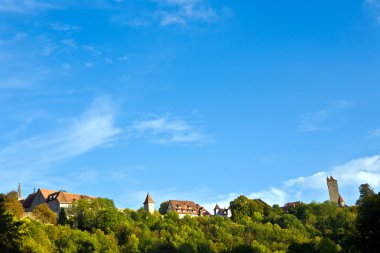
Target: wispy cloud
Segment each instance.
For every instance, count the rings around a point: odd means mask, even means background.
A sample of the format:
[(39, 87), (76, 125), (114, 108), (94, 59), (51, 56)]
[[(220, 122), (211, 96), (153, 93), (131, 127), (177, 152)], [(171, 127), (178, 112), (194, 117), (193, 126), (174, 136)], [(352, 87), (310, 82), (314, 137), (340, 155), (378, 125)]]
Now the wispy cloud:
[(374, 16), (377, 23), (380, 24), (380, 1), (378, 0), (364, 0), (364, 3), (365, 5), (373, 16)]
[[(363, 157), (349, 161), (333, 168), (329, 171), (321, 171), (309, 176), (305, 176), (287, 180), (277, 186), (273, 186), (264, 190), (256, 192), (243, 194), (250, 198), (259, 198), (271, 205), (276, 204), (282, 205), (288, 202), (297, 201), (301, 200), (307, 202), (314, 201), (323, 201), (328, 200), (328, 192), (326, 182), (326, 177), (333, 175), (338, 181), (339, 190), (347, 204), (354, 204), (358, 196), (358, 188), (360, 184), (367, 183), (373, 187), (379, 189), (380, 185), (380, 155), (374, 155), (376, 156)], [(230, 202), (241, 194), (236, 193), (228, 193), (230, 194), (218, 196), (213, 202), (207, 202), (203, 205), (210, 207), (217, 203), (228, 207)]]
[(161, 144), (186, 143), (200, 144), (205, 143), (210, 141), (210, 137), (205, 134), (196, 126), (182, 119), (178, 119), (167, 116), (161, 116), (146, 120), (135, 121), (132, 125), (130, 129), (133, 135), (139, 136), (146, 139), (150, 142)]
[(379, 138), (380, 136), (380, 128), (376, 129), (370, 132), (369, 135), (370, 138)]
[(352, 102), (344, 100), (336, 100), (328, 105), (326, 108), (314, 112), (310, 112), (304, 113), (301, 117), (298, 127), (298, 131), (305, 132), (321, 131), (329, 129), (323, 124), (326, 120), (328, 120), (331, 115), (337, 112), (348, 108), (352, 106), (353, 104)]
[(49, 23), (49, 27), (53, 30), (64, 32), (77, 31), (81, 30), (81, 27), (74, 25), (68, 24), (64, 24), (59, 22)]
[(209, 22), (214, 21), (217, 17), (217, 15), (208, 2), (204, 0), (158, 0), (161, 8), (158, 12), (161, 17), (161, 21), (160, 22), (161, 26), (166, 26), (175, 24), (184, 25), (196, 21), (205, 22)]
[(69, 121), (67, 125), (64, 129), (59, 129), (43, 134), (27, 138), (8, 145), (0, 150), (0, 165), (4, 178), (13, 174), (18, 174), (24, 176), (37, 175), (47, 169), (85, 153), (95, 148), (100, 147), (113, 142), (118, 137), (122, 130), (116, 127), (114, 121), (114, 112), (110, 103), (104, 98), (100, 98), (95, 100), (91, 106), (85, 111), (81, 117)]
[(6, 78), (0, 80), (0, 88), (10, 88), (14, 89), (21, 88), (25, 88), (30, 87), (30, 80), (27, 82), (21, 78), (16, 76), (12, 76), (8, 77), (4, 77)]
[(149, 7), (141, 9), (138, 4), (129, 3), (128, 8), (134, 13), (138, 13), (138, 15), (133, 15), (130, 13), (119, 14), (111, 17), (111, 21), (123, 26), (144, 27), (149, 27), (153, 25), (159, 25), (163, 27), (172, 26), (185, 26), (190, 27), (197, 24), (214, 23), (220, 18), (220, 14), (219, 10), (216, 10), (208, 0), (149, 0), (150, 3)]
[(4, 0), (0, 1), (0, 12), (22, 13), (28, 12), (30, 11), (48, 9), (56, 8), (56, 6), (53, 1), (48, 1), (30, 0), (24, 1), (26, 0)]

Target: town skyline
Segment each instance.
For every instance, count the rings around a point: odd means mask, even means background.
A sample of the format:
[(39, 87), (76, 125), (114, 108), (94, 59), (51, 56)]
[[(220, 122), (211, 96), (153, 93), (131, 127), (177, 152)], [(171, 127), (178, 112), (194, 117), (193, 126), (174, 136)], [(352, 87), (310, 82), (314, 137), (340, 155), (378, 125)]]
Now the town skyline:
[(338, 178), (340, 191), (347, 205), (353, 205), (359, 197), (358, 186), (366, 182), (378, 192), (380, 187), (380, 119), (377, 112), (380, 107), (380, 21), (379, 1), (319, 1), (313, 4), (300, 1), (275, 3), (216, 0), (152, 0), (136, 1), (110, 0), (86, 1), (16, 0), (0, 2), (0, 192), (8, 192), (21, 182), (24, 192), (32, 193), (34, 188), (60, 189), (113, 199), (118, 207), (139, 208), (148, 192), (160, 203), (169, 199), (194, 200), (206, 208), (217, 203), (223, 207), (240, 195), (282, 205), (291, 201), (322, 202), (329, 199), (325, 177)]
[[(23, 206), (25, 212), (31, 212), (34, 208), (42, 203), (47, 203), (52, 210), (57, 213), (63, 208), (69, 208), (74, 202), (83, 198), (87, 199), (104, 198), (112, 200), (105, 195), (101, 197), (99, 196), (89, 196), (82, 193), (81, 194), (69, 192), (63, 189), (57, 190), (38, 188), (39, 189), (34, 188), (32, 193), (29, 193), (24, 196), (22, 192), (21, 182), (18, 185), (17, 191), (10, 190), (17, 193), (17, 199)], [(169, 199), (162, 202), (158, 202), (159, 206), (155, 206), (155, 202), (152, 198), (149, 192), (148, 192), (143, 203), (143, 205), (136, 209), (143, 209), (152, 214), (160, 209), (164, 203), (179, 202), (190, 202), (190, 206), (197, 206), (200, 210), (204, 210), (205, 214), (210, 215), (209, 210), (213, 210), (218, 209), (215, 214), (220, 212), (219, 215), (231, 217), (230, 204), (223, 201), (215, 204), (209, 203), (202, 205), (197, 204), (192, 200), (187, 200)], [(337, 204), (338, 207), (348, 207), (345, 202), (339, 189), (338, 180), (330, 175), (330, 177), (326, 177), (327, 189), (329, 195), (329, 199), (322, 202), (328, 202)], [(307, 204), (302, 201), (295, 200), (285, 203), (267, 203), (261, 199), (249, 196), (250, 197), (261, 202), (266, 205), (277, 205), (285, 209), (291, 206), (296, 206), (302, 203)], [(122, 207), (117, 207), (121, 210), (127, 209), (134, 210), (127, 206)], [(233, 201), (237, 198), (244, 195), (235, 196), (231, 201)], [(309, 203), (319, 203), (313, 200)], [(364, 185), (371, 186), (367, 184), (361, 184), (360, 188)], [(182, 213), (180, 217), (185, 217)], [(193, 212), (192, 209), (189, 215)]]

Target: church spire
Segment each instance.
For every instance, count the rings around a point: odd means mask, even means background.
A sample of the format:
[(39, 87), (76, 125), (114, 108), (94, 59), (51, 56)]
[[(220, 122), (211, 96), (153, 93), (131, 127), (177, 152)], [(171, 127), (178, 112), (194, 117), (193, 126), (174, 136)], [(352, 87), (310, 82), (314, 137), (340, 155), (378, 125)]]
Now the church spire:
[(18, 187), (17, 196), (18, 200), (22, 200), (21, 187), (20, 181)]

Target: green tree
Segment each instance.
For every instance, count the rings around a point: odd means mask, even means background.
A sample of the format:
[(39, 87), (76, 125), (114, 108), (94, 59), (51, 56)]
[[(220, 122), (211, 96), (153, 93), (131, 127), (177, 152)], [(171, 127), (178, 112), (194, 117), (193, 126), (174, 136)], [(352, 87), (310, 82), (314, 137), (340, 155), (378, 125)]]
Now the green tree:
[(380, 239), (379, 241), (380, 235), (380, 192), (378, 194), (364, 198), (361, 203), (358, 209), (357, 225), (357, 229), (359, 234), (358, 242), (359, 244), (359, 248), (364, 252), (378, 252), (380, 248)]
[(63, 225), (64, 225), (68, 224), (68, 220), (65, 209), (63, 208), (62, 207), (58, 216), (58, 224)]
[(267, 215), (270, 213), (271, 207), (266, 204), (262, 201), (258, 199), (250, 199), (245, 196), (242, 195), (230, 202), (230, 208), (232, 212), (232, 218), (234, 221), (238, 221), (242, 219), (249, 218), (249, 219), (256, 218), (258, 217), (258, 213), (262, 215)]
[(14, 221), (14, 220), (11, 214), (7, 213), (4, 208), (0, 206), (0, 248), (1, 252), (7, 253), (8, 252), (19, 252), (19, 249), (21, 241), (22, 235), (20, 231), (20, 230), (22, 223), (21, 221)]
[(362, 200), (368, 197), (370, 197), (374, 195), (375, 194), (373, 189), (370, 185), (366, 183), (367, 184), (361, 184), (359, 187), (359, 191), (360, 195), (358, 200), (357, 201), (358, 206), (360, 203), (361, 205)]
[(49, 208), (48, 204), (44, 203), (39, 205), (33, 210), (33, 216), (38, 220), (46, 224), (56, 224), (56, 214)]
[(161, 215), (165, 215), (168, 211), (168, 209), (169, 201), (164, 201), (166, 202), (162, 202), (160, 205), (159, 210), (158, 210)]
[(1, 202), (1, 204), (7, 212), (13, 215), (19, 219), (23, 217), (24, 211), (22, 204), (18, 201), (17, 197), (17, 193), (13, 191), (4, 196)]
[(68, 210), (70, 215), (71, 215), (70, 219), (73, 227), (83, 230), (91, 231), (95, 229), (100, 229), (106, 233), (110, 233), (115, 231), (119, 224), (125, 222), (127, 219), (126, 215), (116, 209), (112, 200), (104, 198), (97, 198), (95, 199), (81, 199), (73, 203), (72, 207)]

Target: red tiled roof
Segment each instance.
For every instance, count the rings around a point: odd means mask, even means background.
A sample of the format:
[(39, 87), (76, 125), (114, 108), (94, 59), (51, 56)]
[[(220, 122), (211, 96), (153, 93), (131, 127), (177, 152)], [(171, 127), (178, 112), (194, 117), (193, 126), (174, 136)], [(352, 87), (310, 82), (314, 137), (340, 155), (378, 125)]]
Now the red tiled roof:
[(199, 215), (199, 206), (197, 205), (192, 201), (171, 200), (170, 201), (169, 199), (169, 204), (173, 210), (180, 214), (188, 214)]
[(90, 196), (77, 194), (69, 193), (63, 191), (59, 191), (53, 193), (48, 196), (46, 201), (58, 200), (61, 203), (71, 203), (76, 200), (83, 199), (91, 199), (96, 198)]
[(155, 203), (154, 202), (149, 193), (148, 193), (145, 200), (143, 204), (151, 203)]
[(40, 188), (39, 190), (46, 200), (48, 196), (53, 193), (57, 192), (57, 190), (42, 189)]
[(172, 210), (176, 211), (179, 214), (200, 215), (210, 215), (210, 213), (203, 207), (199, 205), (192, 201), (173, 200), (169, 200), (169, 206), (171, 206)]

